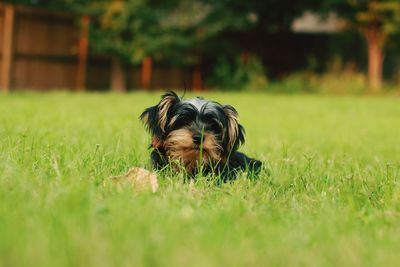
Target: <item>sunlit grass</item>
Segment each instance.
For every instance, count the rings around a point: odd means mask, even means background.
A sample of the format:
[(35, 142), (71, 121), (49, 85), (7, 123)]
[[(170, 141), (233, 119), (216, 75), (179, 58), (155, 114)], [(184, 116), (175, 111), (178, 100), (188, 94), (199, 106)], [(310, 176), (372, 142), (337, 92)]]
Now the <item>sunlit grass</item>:
[(400, 106), (400, 99), (385, 97), (325, 97), (301, 95), (286, 95), (209, 93), (205, 97), (235, 106), (247, 133), (246, 143), (241, 150), (264, 161), (264, 169), (258, 180), (239, 179), (235, 182), (218, 186), (206, 179), (199, 178), (195, 183), (185, 183), (183, 177), (167, 173), (159, 179), (160, 187), (158, 193), (134, 192), (127, 188), (121, 191), (110, 185), (104, 186), (103, 180), (112, 175), (121, 174), (133, 166), (150, 167), (148, 144), (150, 140), (138, 118), (142, 110), (158, 101), (160, 93), (104, 94), (89, 94), (77, 95), (65, 93), (37, 94), (26, 93), (0, 96), (0, 266), (235, 266), (239, 265), (306, 266), (376, 266), (397, 265), (400, 260)]

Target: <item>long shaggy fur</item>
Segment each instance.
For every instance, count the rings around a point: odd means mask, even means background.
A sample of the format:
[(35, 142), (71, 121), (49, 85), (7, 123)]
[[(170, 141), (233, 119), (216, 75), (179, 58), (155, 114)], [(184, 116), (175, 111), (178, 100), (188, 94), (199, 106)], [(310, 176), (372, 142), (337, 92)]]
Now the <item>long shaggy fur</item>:
[(171, 163), (177, 171), (182, 166), (191, 176), (195, 175), (200, 168), (207, 172), (219, 173), (226, 179), (234, 178), (239, 170), (247, 171), (251, 174), (258, 174), (261, 168), (261, 162), (248, 157), (236, 150), (244, 143), (244, 127), (239, 124), (237, 111), (230, 105), (224, 106), (212, 101), (207, 101), (199, 97), (188, 100), (182, 100), (173, 92), (167, 92), (157, 105), (147, 108), (140, 117), (152, 136), (152, 161), (155, 168), (160, 169)]

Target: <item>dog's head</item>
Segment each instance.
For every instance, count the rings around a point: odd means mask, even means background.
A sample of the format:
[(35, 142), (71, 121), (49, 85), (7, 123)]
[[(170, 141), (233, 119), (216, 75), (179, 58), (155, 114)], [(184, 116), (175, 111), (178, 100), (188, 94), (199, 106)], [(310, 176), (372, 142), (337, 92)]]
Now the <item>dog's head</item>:
[(157, 150), (164, 151), (171, 162), (177, 161), (183, 164), (188, 172), (194, 172), (199, 165), (199, 163), (210, 166), (220, 163), (224, 163), (232, 152), (237, 150), (240, 145), (244, 143), (244, 128), (238, 123), (238, 115), (236, 111), (232, 106), (224, 105), (211, 101), (207, 101), (199, 97), (188, 100), (184, 100), (180, 98), (173, 92), (169, 92), (162, 96), (161, 100), (157, 105), (147, 108), (140, 117), (152, 135), (152, 147)]

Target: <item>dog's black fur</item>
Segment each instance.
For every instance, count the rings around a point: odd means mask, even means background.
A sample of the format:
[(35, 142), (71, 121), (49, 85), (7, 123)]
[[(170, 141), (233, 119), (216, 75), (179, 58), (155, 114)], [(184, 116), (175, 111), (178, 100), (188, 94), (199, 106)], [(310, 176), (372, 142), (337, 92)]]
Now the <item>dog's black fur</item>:
[(152, 141), (151, 146), (152, 150), (151, 157), (154, 168), (159, 170), (171, 164), (177, 168), (183, 166), (189, 175), (193, 178), (201, 170), (204, 174), (213, 173), (221, 176), (223, 180), (230, 180), (235, 178), (238, 171), (247, 171), (249, 175), (254, 176), (260, 172), (262, 166), (261, 162), (237, 151), (240, 145), (245, 142), (245, 132), (243, 126), (238, 123), (238, 115), (235, 109), (229, 105), (224, 105), (198, 97), (184, 101), (172, 91), (163, 95), (161, 100), (157, 105), (147, 108), (140, 117), (152, 135)]

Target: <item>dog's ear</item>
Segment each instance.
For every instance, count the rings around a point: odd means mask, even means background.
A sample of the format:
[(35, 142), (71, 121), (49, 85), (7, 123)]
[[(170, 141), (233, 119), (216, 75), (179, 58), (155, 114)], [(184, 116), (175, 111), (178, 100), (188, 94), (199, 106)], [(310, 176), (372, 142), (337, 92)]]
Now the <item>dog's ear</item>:
[(166, 127), (168, 120), (169, 112), (174, 105), (180, 102), (180, 99), (175, 92), (171, 91), (163, 95), (160, 102), (155, 106), (149, 107), (141, 114), (140, 118), (143, 122), (149, 131), (154, 135), (160, 138), (164, 135), (166, 131)]
[(244, 144), (245, 140), (245, 131), (243, 127), (243, 126), (238, 123), (238, 114), (236, 110), (231, 106), (226, 104), (223, 108), (223, 109), (227, 118), (227, 125), (225, 137), (226, 142), (226, 146), (229, 152), (230, 151), (236, 151), (239, 147), (240, 145)]

